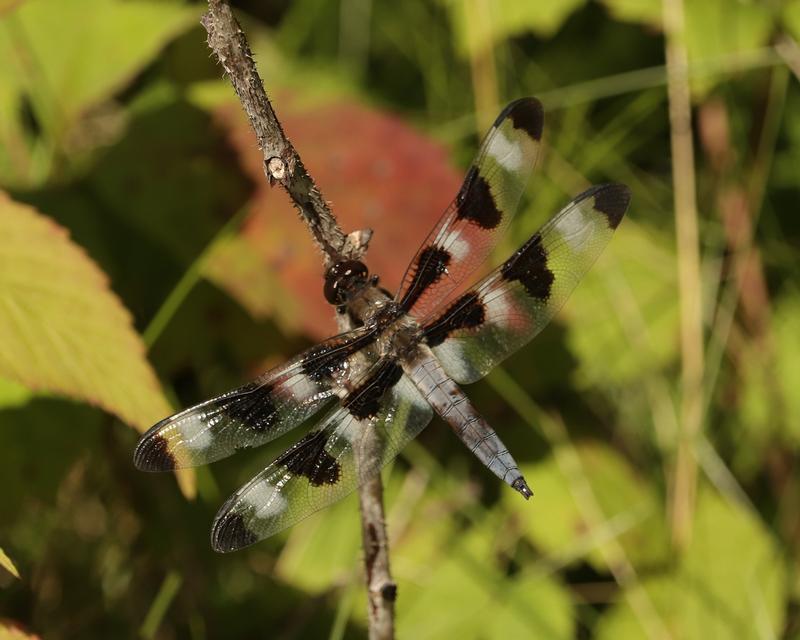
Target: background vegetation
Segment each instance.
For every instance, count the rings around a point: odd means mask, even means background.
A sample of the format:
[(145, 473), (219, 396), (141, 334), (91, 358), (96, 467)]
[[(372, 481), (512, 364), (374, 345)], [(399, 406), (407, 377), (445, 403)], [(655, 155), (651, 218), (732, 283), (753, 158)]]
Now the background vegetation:
[[(243, 0), (236, 2), (279, 117), (346, 229), (375, 228), (368, 264), (394, 287), (418, 244), (453, 194), (483, 131), (504, 102), (534, 94), (547, 106), (546, 149), (526, 207), (495, 259), (500, 260), (573, 195), (592, 182), (621, 181), (633, 187), (633, 207), (609, 249), (559, 317), (537, 340), (468, 392), (516, 455), (536, 495), (528, 504), (486, 472), (439, 422), (434, 422), (386, 474), (393, 571), (399, 584), (398, 633), (404, 638), (794, 638), (800, 636), (800, 467), (800, 288), (797, 281), (800, 234), (800, 1), (685, 0), (695, 164), (672, 165), (661, 0), (441, 0), (405, 3), (373, 0)], [(138, 473), (130, 461), (138, 433), (171, 411), (225, 391), (334, 330), (322, 298), (319, 258), (283, 195), (266, 188), (257, 149), (231, 89), (211, 59), (199, 21), (204, 4), (163, 0), (0, 0), (0, 345), (0, 566), (0, 636), (63, 638), (359, 637), (364, 634), (365, 612), (356, 499), (350, 499), (251, 549), (225, 557), (213, 554), (207, 541), (211, 520), (224, 498), (295, 438), (174, 478)], [(697, 213), (681, 204), (683, 216), (699, 224), (700, 265), (692, 267), (692, 246), (676, 244), (672, 170), (684, 186), (696, 179)], [(691, 372), (698, 374), (699, 434), (682, 438)], [(699, 341), (680, 341), (694, 320), (680, 306), (700, 294)], [(690, 483), (677, 487), (674, 478), (684, 444)], [(679, 288), (680, 265), (692, 276)]]

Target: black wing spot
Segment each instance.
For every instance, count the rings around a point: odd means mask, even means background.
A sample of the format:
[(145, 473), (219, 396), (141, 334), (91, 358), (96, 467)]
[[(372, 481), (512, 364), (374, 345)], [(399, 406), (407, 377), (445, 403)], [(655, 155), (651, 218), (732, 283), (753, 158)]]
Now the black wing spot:
[(597, 186), (584, 193), (594, 196), (595, 209), (606, 216), (610, 229), (616, 229), (623, 217), (630, 203), (631, 195), (630, 189), (625, 185), (617, 183)]
[(314, 381), (319, 382), (331, 378), (334, 372), (342, 367), (344, 363), (352, 352), (347, 349), (345, 344), (343, 348), (328, 344), (320, 344), (310, 349), (305, 356), (303, 360), (303, 370), (304, 374)]
[(466, 188), (459, 196), (457, 200), (457, 218), (472, 222), (481, 228), (489, 230), (496, 228), (502, 220), (502, 214), (498, 208), (488, 182), (477, 171), (477, 167), (471, 168), (465, 181)]
[[(154, 435), (150, 437), (146, 436), (141, 439), (136, 448), (134, 454), (134, 464), (137, 469), (145, 471), (170, 471), (175, 469), (177, 465), (174, 457), (169, 450), (169, 441), (161, 435)], [(152, 429), (158, 429), (164, 423), (159, 423)]]
[(335, 372), (341, 370), (348, 358), (372, 341), (374, 337), (374, 330), (355, 337), (344, 338), (338, 343), (326, 342), (311, 348), (304, 357), (302, 367), (303, 373), (315, 382), (330, 380)]
[(508, 108), (503, 112), (502, 116), (508, 115), (511, 118), (514, 128), (526, 131), (534, 140), (539, 141), (542, 135), (544, 123), (544, 114), (542, 105), (536, 98), (528, 97), (516, 101), (510, 104)]
[(272, 384), (261, 385), (257, 383), (253, 383), (236, 392), (236, 396), (220, 399), (221, 411), (229, 420), (240, 424), (253, 431), (262, 434), (274, 426), (277, 418), (277, 409), (272, 398)]
[(311, 485), (318, 487), (327, 484), (335, 484), (339, 479), (341, 471), (339, 463), (326, 451), (325, 447), (328, 441), (328, 436), (322, 431), (315, 431), (307, 435), (275, 460), (275, 465), (285, 465), (290, 472), (307, 478)]
[(357, 420), (362, 420), (376, 416), (380, 410), (380, 401), (386, 392), (395, 386), (402, 376), (403, 372), (401, 367), (395, 360), (384, 360), (373, 373), (362, 385), (351, 392), (344, 400), (343, 404)]
[(436, 320), (424, 329), (424, 334), (427, 344), (432, 347), (437, 346), (444, 342), (451, 333), (461, 329), (474, 328), (481, 325), (485, 319), (485, 308), (476, 292), (469, 292), (459, 298)]
[(404, 310), (410, 309), (431, 285), (438, 281), (445, 272), (452, 258), (450, 252), (435, 246), (428, 246), (419, 253), (412, 281), (399, 306)]
[(531, 297), (545, 301), (550, 297), (551, 288), (555, 278), (547, 263), (547, 253), (541, 242), (541, 235), (537, 233), (505, 263), (501, 268), (502, 275), (509, 281), (519, 281)]
[(223, 553), (233, 551), (253, 544), (259, 539), (253, 532), (249, 530), (245, 522), (243, 515), (229, 511), (215, 521), (212, 531), (212, 547), (215, 551)]

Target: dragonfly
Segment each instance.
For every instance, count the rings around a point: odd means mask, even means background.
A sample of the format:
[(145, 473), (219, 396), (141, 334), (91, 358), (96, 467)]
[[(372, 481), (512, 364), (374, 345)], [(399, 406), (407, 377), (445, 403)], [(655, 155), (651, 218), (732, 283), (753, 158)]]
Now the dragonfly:
[(327, 408), (320, 422), (223, 503), (212, 524), (211, 543), (217, 552), (231, 552), (273, 535), (342, 498), (382, 470), (437, 415), (491, 472), (527, 499), (533, 494), (511, 453), (459, 386), (475, 382), (540, 332), (556, 313), (608, 243), (630, 204), (630, 191), (624, 184), (595, 185), (573, 199), (498, 267), (469, 289), (465, 281), (485, 262), (520, 207), (541, 146), (544, 116), (540, 101), (529, 97), (513, 101), (501, 112), (486, 135), (458, 193), (411, 261), (398, 292), (393, 297), (360, 260), (341, 258), (326, 270), (323, 294), (343, 318), (346, 331), (316, 345), (251, 382), (158, 422), (142, 436), (134, 451), (134, 466), (145, 471), (166, 471), (207, 464), (269, 442)]

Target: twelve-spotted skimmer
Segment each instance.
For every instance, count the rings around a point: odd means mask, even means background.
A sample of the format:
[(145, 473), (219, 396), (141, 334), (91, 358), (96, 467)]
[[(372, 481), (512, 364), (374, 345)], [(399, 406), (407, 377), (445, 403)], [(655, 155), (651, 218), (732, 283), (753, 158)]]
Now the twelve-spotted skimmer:
[(491, 128), (455, 199), (426, 240), (408, 268), (398, 295), (392, 297), (360, 261), (343, 259), (327, 270), (324, 287), (325, 298), (343, 315), (351, 330), (321, 343), (252, 382), (159, 422), (140, 439), (133, 460), (142, 471), (163, 471), (206, 464), (269, 441), (295, 427), (328, 404), (333, 405), (320, 423), (227, 500), (214, 519), (211, 539), (214, 550), (229, 553), (278, 532), (343, 497), (385, 465), (438, 414), (484, 465), (527, 499), (532, 493), (508, 450), (457, 385), (474, 382), (543, 329), (604, 248), (629, 206), (630, 190), (620, 183), (593, 187), (580, 194), (499, 267), (466, 293), (457, 294), (465, 279), (483, 263), (518, 207), (539, 151), (543, 122), (542, 106), (535, 98), (524, 98), (507, 105)]

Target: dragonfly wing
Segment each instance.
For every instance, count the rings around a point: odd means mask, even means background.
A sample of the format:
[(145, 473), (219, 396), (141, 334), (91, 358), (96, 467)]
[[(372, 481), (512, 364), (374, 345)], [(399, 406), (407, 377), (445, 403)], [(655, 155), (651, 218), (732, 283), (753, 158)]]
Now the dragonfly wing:
[(233, 551), (275, 534), (351, 493), (355, 488), (379, 472), (382, 467), (395, 457), (401, 448), (427, 425), (432, 416), (432, 409), (410, 381), (404, 376), (398, 362), (387, 357), (375, 364), (367, 375), (343, 401), (342, 406), (332, 410), (315, 429), (279, 457), (229, 499), (218, 512), (212, 530), (212, 547), (219, 552)]
[(523, 98), (508, 105), (499, 116), (484, 140), (457, 196), (422, 245), (406, 272), (397, 300), (404, 311), (417, 318), (423, 318), (450, 296), (459, 285), (485, 260), (504, 232), (518, 208), (539, 152), (543, 121), (542, 105), (534, 98)]
[(543, 329), (562, 305), (595, 261), (611, 238), (629, 205), (631, 192), (625, 185), (609, 184), (591, 188), (578, 196), (529, 240), (499, 268), (490, 274), (472, 290), (462, 295), (441, 313), (424, 323), (425, 339), (449, 375), (459, 383), (472, 383), (485, 375), (497, 364), (526, 343)]
[(180, 412), (157, 423), (142, 436), (133, 455), (136, 468), (148, 471), (164, 471), (206, 464), (229, 456), (239, 450), (261, 445), (297, 426), (320, 409), (339, 387), (346, 385), (349, 379), (356, 378), (361, 370), (359, 363), (368, 363), (374, 336), (372, 331), (361, 329), (329, 339), (311, 348), (287, 364), (270, 371), (248, 384)]

